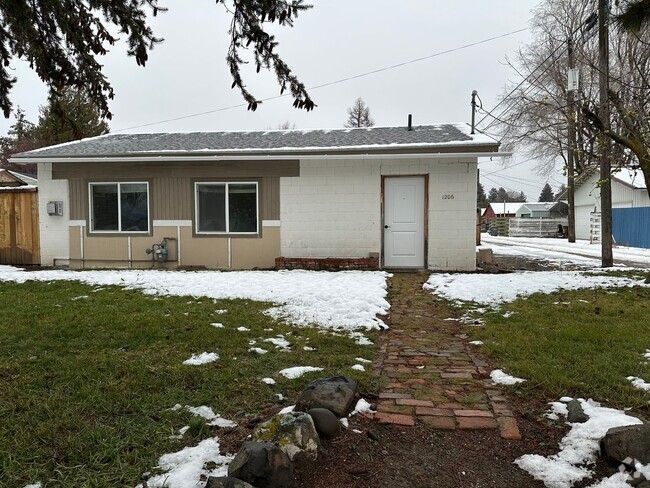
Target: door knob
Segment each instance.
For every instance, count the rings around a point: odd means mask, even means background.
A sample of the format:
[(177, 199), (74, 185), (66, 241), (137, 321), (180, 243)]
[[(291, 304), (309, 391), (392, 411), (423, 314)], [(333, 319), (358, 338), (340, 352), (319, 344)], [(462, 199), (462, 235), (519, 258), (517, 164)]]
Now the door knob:
[(385, 229), (389, 228), (389, 225), (386, 224), (384, 227)]

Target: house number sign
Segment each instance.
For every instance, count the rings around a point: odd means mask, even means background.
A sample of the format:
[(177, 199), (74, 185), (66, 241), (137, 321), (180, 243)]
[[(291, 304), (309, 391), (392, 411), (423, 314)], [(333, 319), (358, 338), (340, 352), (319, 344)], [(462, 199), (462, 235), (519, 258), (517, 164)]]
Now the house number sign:
[(443, 201), (444, 200), (454, 199), (454, 194), (443, 194), (442, 197)]

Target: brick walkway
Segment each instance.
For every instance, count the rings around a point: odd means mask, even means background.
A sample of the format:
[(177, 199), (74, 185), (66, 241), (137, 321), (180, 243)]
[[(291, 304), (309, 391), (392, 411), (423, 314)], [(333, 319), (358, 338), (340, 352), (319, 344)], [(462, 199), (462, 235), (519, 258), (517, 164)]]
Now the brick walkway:
[(493, 386), (489, 376), (488, 364), (481, 359), (476, 346), (471, 345), (464, 331), (466, 327), (457, 321), (443, 320), (455, 315), (443, 304), (437, 303), (430, 293), (421, 288), (426, 275), (411, 273), (407, 274), (397, 273), (390, 279), (389, 300), (391, 304), (390, 327), (381, 346), (377, 372), (391, 381), (380, 394), (375, 419), (382, 423), (412, 426), (419, 421), (437, 429), (499, 429), (501, 437), (508, 439), (521, 439), (516, 420), (498, 386)]

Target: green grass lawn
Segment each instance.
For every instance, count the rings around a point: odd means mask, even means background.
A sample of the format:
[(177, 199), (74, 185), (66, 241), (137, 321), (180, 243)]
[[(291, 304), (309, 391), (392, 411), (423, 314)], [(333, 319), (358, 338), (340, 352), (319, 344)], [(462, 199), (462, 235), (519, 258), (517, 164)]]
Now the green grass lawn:
[[(473, 339), (483, 340), (482, 352), (494, 358), (496, 364), (508, 373), (529, 380), (515, 388), (531, 394), (541, 391), (549, 400), (565, 396), (592, 398), (615, 407), (632, 407), (635, 414), (650, 417), (650, 393), (632, 387), (626, 376), (636, 376), (650, 382), (650, 367), (643, 355), (650, 347), (650, 288), (622, 288), (609, 290), (563, 291), (547, 295), (537, 294), (502, 306), (500, 312), (485, 314), (486, 323), (484, 327), (468, 329)], [(508, 318), (502, 317), (506, 311), (515, 312)]]
[[(281, 403), (275, 393), (281, 393), (291, 401), (316, 376), (345, 374), (359, 381), (362, 389), (375, 389), (369, 374), (349, 369), (357, 356), (373, 359), (374, 347), (357, 345), (352, 339), (313, 328), (292, 328), (261, 313), (270, 305), (246, 300), (221, 300), (150, 296), (116, 287), (95, 288), (74, 282), (59, 281), (50, 283), (0, 284), (0, 483), (0, 487), (19, 487), (39, 481), (46, 487), (91, 487), (136, 486), (143, 472), (152, 470), (163, 453), (176, 451), (214, 433), (186, 411), (170, 411), (176, 403), (193, 406), (206, 405), (224, 417), (233, 420), (260, 413), (272, 403)], [(305, 365), (323, 367), (324, 371), (289, 381), (277, 373), (282, 368)], [(182, 365), (183, 360), (205, 351), (219, 353), (219, 361), (198, 366)], [(276, 350), (273, 345), (261, 340), (281, 334), (292, 344), (290, 352)], [(181, 440), (170, 438), (180, 427), (192, 424), (192, 428)], [(252, 342), (270, 352), (260, 355), (248, 351)], [(261, 382), (262, 377), (273, 377), (278, 384), (269, 386)], [(214, 328), (212, 322), (224, 323), (225, 328)], [(237, 332), (238, 326), (246, 326), (251, 331)], [(314, 347), (316, 351), (304, 351), (303, 346)], [(221, 308), (228, 311), (222, 314), (214, 313)]]

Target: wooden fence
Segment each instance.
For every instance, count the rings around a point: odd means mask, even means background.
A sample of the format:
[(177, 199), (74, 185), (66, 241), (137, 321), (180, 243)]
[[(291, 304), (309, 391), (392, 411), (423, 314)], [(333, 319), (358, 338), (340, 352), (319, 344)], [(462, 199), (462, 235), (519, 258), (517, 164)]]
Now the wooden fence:
[(9, 188), (4, 187), (0, 192), (0, 264), (25, 265), (31, 265), (40, 264), (40, 253), (38, 215), (38, 197), (36, 188), (23, 188), (19, 187)]

